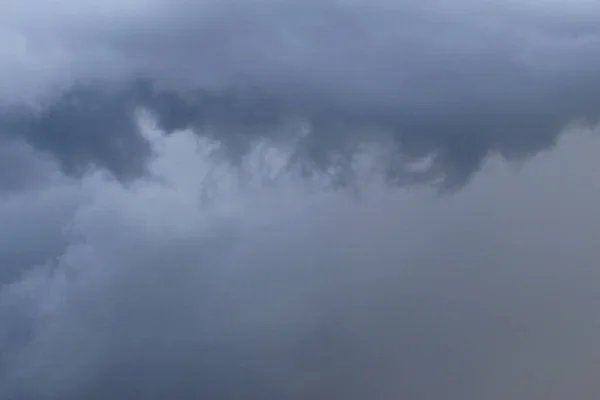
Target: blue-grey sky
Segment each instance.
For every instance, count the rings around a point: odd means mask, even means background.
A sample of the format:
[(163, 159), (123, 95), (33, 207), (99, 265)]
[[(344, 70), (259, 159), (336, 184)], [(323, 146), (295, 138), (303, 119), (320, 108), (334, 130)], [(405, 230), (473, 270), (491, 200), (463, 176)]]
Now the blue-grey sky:
[(353, 0), (181, 0), (61, 1), (26, 0), (0, 3), (0, 398), (10, 400), (238, 399), (530, 399), (597, 398), (599, 318), (595, 309), (600, 296), (597, 262), (600, 219), (596, 217), (600, 196), (597, 126), (600, 106), (600, 5), (593, 1)]

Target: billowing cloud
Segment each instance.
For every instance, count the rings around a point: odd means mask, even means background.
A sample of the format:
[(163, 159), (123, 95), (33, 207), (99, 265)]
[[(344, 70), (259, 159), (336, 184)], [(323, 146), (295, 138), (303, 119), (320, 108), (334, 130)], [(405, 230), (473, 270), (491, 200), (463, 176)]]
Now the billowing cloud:
[[(598, 38), (599, 7), (591, 1), (427, 1), (349, 0), (196, 1), (180, 0), (60, 1), (0, 2), (0, 396), (2, 400), (98, 400), (231, 398), (268, 399), (531, 399), (598, 398), (599, 279), (597, 270), (600, 190), (597, 129), (600, 96)], [(452, 196), (438, 196), (421, 184), (457, 190)]]
[[(92, 2), (84, 7), (73, 1), (50, 7), (44, 1), (2, 6), (8, 32), (4, 51), (8, 53), (0, 94), (14, 121), (4, 131), (17, 132), (34, 146), (57, 156), (66, 171), (79, 173), (93, 166), (106, 167), (121, 178), (140, 175), (149, 159), (148, 146), (135, 128), (134, 108), (143, 107), (155, 112), (162, 127), (168, 130), (194, 128), (197, 133), (222, 140), (230, 154), (238, 155), (260, 138), (299, 140), (295, 162), (308, 169), (348, 171), (352, 158), (364, 143), (381, 142), (397, 154), (387, 165), (390, 178), (400, 183), (436, 183), (452, 188), (467, 182), (489, 154), (499, 154), (509, 159), (521, 159), (553, 146), (559, 134), (572, 122), (597, 123), (600, 89), (597, 21), (600, 10), (593, 2), (418, 1), (308, 1), (302, 0), (201, 2), (148, 0), (128, 3)], [(414, 161), (429, 159), (429, 168), (414, 174), (409, 167)], [(14, 111), (16, 104), (36, 104), (35, 110)], [(35, 85), (25, 85), (35, 76)], [(155, 90), (138, 82), (147, 81)]]
[(143, 127), (156, 155), (149, 167), (156, 179), (139, 181), (127, 187), (100, 174), (87, 176), (78, 188), (86, 195), (74, 205), (64, 250), (54, 263), (33, 269), (21, 279), (2, 288), (0, 306), (4, 399), (193, 399), (207, 397), (354, 399), (432, 398), (547, 399), (575, 395), (586, 400), (598, 396), (595, 340), (600, 332), (595, 307), (598, 297), (596, 206), (600, 192), (595, 176), (598, 141), (589, 135), (572, 136), (558, 151), (529, 164), (517, 175), (497, 159), (489, 163), (476, 182), (444, 201), (423, 191), (410, 193), (391, 190), (389, 186), (371, 180), (358, 198), (343, 191), (315, 190), (321, 183), (286, 174), (275, 183), (265, 184), (260, 159), (277, 174), (287, 154), (275, 151), (254, 152), (243, 160), (245, 175), (205, 157), (213, 144), (197, 141), (190, 131), (167, 137)]
[(41, 155), (22, 141), (1, 141), (0, 146), (0, 219), (2, 227), (0, 231), (0, 285), (15, 279), (27, 268), (41, 263), (61, 253), (65, 245), (64, 228), (75, 208), (83, 199), (83, 195), (70, 180), (61, 174), (56, 164), (51, 158)]

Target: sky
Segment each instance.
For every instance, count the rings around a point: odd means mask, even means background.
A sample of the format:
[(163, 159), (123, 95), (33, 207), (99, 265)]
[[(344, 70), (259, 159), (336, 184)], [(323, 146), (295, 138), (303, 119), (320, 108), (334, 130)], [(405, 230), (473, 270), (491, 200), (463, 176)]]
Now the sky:
[(60, 1), (24, 0), (0, 3), (0, 398), (9, 400), (318, 399), (463, 399), (505, 400), (597, 399), (600, 392), (598, 357), (600, 282), (598, 239), (600, 235), (599, 127), (600, 107), (600, 3), (590, 0), (368, 0), (120, 0)]

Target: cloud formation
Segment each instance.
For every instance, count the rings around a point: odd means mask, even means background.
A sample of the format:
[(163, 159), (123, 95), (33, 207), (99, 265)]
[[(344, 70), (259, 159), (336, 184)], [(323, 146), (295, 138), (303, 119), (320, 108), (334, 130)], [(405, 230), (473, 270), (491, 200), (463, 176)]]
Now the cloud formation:
[[(528, 399), (599, 398), (597, 339), (600, 335), (598, 253), (600, 189), (597, 128), (599, 99), (597, 4), (587, 1), (485, 1), (292, 0), (248, 1), (180, 0), (60, 1), (0, 2), (0, 398), (10, 400), (107, 400), (229, 398), (270, 399)], [(422, 184), (457, 190), (452, 196), (437, 196)]]
[[(595, 308), (598, 298), (595, 237), (599, 234), (594, 211), (600, 192), (594, 176), (598, 140), (588, 135), (567, 141), (560, 150), (527, 166), (517, 177), (498, 160), (487, 165), (483, 178), (444, 202), (422, 191), (409, 193), (391, 190), (387, 185), (371, 181), (360, 199), (341, 191), (313, 190), (320, 184), (288, 175), (275, 185), (264, 185), (257, 154), (244, 160), (244, 179), (225, 164), (216, 164), (205, 156), (212, 145), (197, 146), (192, 132), (167, 137), (155, 131), (148, 136), (157, 155), (149, 168), (161, 180), (141, 181), (127, 188), (101, 174), (90, 175), (73, 188), (67, 182), (61, 191), (74, 199), (65, 245), (57, 261), (35, 268), (0, 292), (1, 394), (8, 399), (192, 399), (207, 397), (354, 399), (432, 398), (547, 399), (573, 395), (590, 400), (598, 394), (594, 346), (599, 329)], [(275, 171), (285, 155), (277, 153), (267, 157)], [(209, 189), (210, 176), (218, 184)]]
[[(246, 152), (251, 144), (265, 137), (299, 141), (295, 162), (310, 170), (348, 170), (352, 158), (364, 143), (379, 142), (396, 150), (387, 166), (390, 177), (399, 183), (435, 183), (454, 188), (467, 182), (489, 154), (499, 154), (508, 159), (522, 159), (552, 147), (565, 127), (574, 122), (597, 123), (600, 95), (597, 19), (600, 9), (588, 1), (563, 2), (437, 1), (404, 2), (376, 1), (305, 0), (200, 2), (151, 0), (129, 3), (94, 2), (85, 7), (68, 1), (55, 8), (36, 1), (37, 13), (16, 5), (3, 6), (10, 43), (3, 44), (9, 60), (0, 95), (13, 117), (12, 127), (3, 130), (17, 132), (36, 148), (55, 154), (67, 172), (79, 173), (93, 167), (104, 167), (123, 178), (140, 175), (149, 159), (148, 146), (135, 127), (134, 109), (141, 107), (153, 111), (164, 130), (194, 128), (197, 133), (221, 140), (231, 156)], [(410, 163), (427, 159), (431, 164), (427, 170), (411, 173)], [(21, 104), (37, 104), (35, 110), (18, 110), (7, 99), (19, 99)], [(34, 87), (20, 84), (33, 76), (40, 80)], [(22, 39), (25, 48), (17, 48), (10, 36)], [(41, 75), (36, 67), (40, 62), (48, 66)]]

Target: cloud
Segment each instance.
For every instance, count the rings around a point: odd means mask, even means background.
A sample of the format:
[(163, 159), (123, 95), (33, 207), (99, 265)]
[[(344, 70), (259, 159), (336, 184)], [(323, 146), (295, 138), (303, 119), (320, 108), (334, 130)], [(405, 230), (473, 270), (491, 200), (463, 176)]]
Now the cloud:
[[(529, 164), (517, 175), (498, 159), (488, 163), (478, 179), (455, 196), (440, 199), (424, 191), (404, 192), (371, 180), (357, 198), (344, 191), (316, 190), (321, 184), (286, 173), (275, 183), (264, 183), (256, 151), (244, 159), (244, 176), (206, 156), (213, 144), (197, 140), (190, 131), (167, 137), (145, 124), (141, 128), (157, 154), (149, 166), (156, 179), (142, 180), (126, 187), (100, 174), (88, 175), (79, 186), (87, 198), (74, 207), (65, 249), (54, 264), (36, 269), (0, 291), (0, 313), (3, 342), (4, 383), (0, 384), (5, 398), (47, 400), (228, 397), (271, 398), (481, 398), (558, 398), (575, 394), (581, 398), (595, 398), (598, 391), (593, 347), (597, 337), (597, 258), (595, 210), (600, 190), (594, 178), (598, 140), (590, 135), (571, 135), (558, 150)], [(287, 154), (269, 150), (261, 155), (276, 175)]]
[[(196, 398), (317, 399), (553, 399), (598, 397), (598, 271), (599, 201), (597, 116), (599, 99), (597, 4), (586, 1), (365, 1), (317, 0), (239, 1), (135, 0), (50, 3), (32, 0), (0, 3), (0, 285), (0, 398), (11, 400), (96, 400)], [(437, 196), (422, 184), (457, 190), (452, 196)]]
[(14, 192), (25, 191), (43, 185), (47, 184), (55, 178), (57, 173), (51, 161), (45, 160), (41, 157), (28, 145), (20, 141), (4, 140), (0, 142), (0, 192)]
[(96, 168), (107, 169), (120, 179), (125, 179), (141, 175), (145, 172), (145, 164), (151, 155), (148, 142), (137, 131), (137, 124), (135, 116), (135, 105), (130, 103), (125, 95), (113, 94), (104, 94), (100, 91), (92, 91), (81, 88), (71, 92), (46, 108), (33, 114), (29, 111), (21, 110), (13, 110), (6, 114), (4, 132), (10, 139), (25, 141), (38, 150), (57, 156), (62, 171), (74, 176), (81, 176)]
[[(7, 38), (8, 68), (0, 91), (9, 111), (16, 107), (13, 103), (37, 105), (35, 113), (22, 111), (12, 129), (39, 149), (55, 154), (67, 172), (77, 173), (94, 166), (106, 168), (122, 178), (140, 175), (151, 156), (146, 143), (135, 128), (133, 109), (141, 106), (155, 112), (162, 127), (168, 130), (194, 128), (197, 133), (222, 140), (230, 155), (244, 154), (252, 143), (266, 137), (299, 140), (295, 162), (309, 170), (327, 171), (334, 167), (345, 172), (362, 143), (381, 142), (397, 154), (388, 164), (390, 178), (400, 184), (433, 183), (452, 189), (467, 183), (489, 155), (499, 154), (508, 159), (523, 159), (552, 147), (567, 125), (580, 121), (596, 124), (600, 101), (597, 48), (599, 33), (594, 23), (600, 10), (591, 2), (452, 2), (429, 1), (396, 3), (386, 0), (366, 1), (205, 1), (201, 2), (149, 0), (119, 4), (94, 2), (84, 7), (74, 2), (62, 2), (60, 7), (47, 8), (45, 3), (31, 2), (38, 12), (17, 5), (6, 5), (7, 30), (24, 43), (21, 49)], [(428, 158), (431, 162), (429, 169), (413, 174), (410, 163)], [(32, 88), (18, 83), (31, 77), (41, 80)], [(158, 93), (138, 84), (142, 79), (155, 86)], [(43, 75), (34, 65), (49, 64)], [(87, 122), (94, 128), (81, 128)]]
[(0, 285), (15, 279), (26, 269), (45, 262), (49, 258), (60, 255), (66, 243), (64, 236), (64, 226), (71, 216), (73, 209), (83, 201), (83, 194), (78, 191), (74, 182), (62, 175), (52, 159), (41, 156), (23, 142), (5, 141), (0, 146), (0, 218), (2, 225), (0, 232)]

